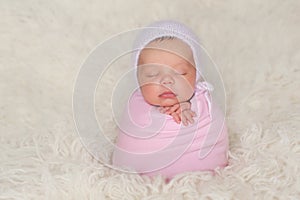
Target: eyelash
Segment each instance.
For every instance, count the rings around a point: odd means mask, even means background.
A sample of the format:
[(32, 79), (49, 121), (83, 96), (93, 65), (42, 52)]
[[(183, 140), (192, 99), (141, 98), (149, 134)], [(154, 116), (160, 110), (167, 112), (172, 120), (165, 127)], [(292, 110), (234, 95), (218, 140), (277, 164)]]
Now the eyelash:
[(186, 75), (188, 73), (185, 72), (183, 73), (175, 73), (178, 75)]
[[(150, 74), (146, 75), (146, 77), (151, 78), (156, 76), (160, 74), (158, 73), (156, 74)], [(183, 75), (184, 76), (188, 74), (186, 72), (182, 73), (178, 73), (178, 72), (175, 74), (179, 75)]]
[(154, 77), (158, 75), (158, 73), (156, 74), (149, 74), (145, 76), (148, 77), (150, 77), (148, 78)]

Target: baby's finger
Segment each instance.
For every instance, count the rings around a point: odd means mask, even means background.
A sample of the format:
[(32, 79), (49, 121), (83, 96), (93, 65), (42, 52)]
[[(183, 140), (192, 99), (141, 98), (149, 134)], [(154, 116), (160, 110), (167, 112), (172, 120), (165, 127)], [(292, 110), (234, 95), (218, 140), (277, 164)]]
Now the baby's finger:
[(178, 104), (176, 104), (171, 107), (170, 112), (177, 112), (175, 111), (180, 110), (179, 107), (180, 109), (180, 105)]
[(175, 105), (171, 107), (166, 113), (169, 114), (174, 113), (181, 114), (179, 113), (178, 112), (179, 109), (180, 111), (179, 106)]
[(174, 112), (177, 113), (180, 117), (182, 113), (181, 109), (178, 109)]
[(167, 108), (161, 107), (160, 112), (164, 114), (167, 114)]
[(188, 125), (188, 123), (193, 124), (194, 123), (194, 119), (193, 118), (195, 114), (193, 111), (189, 110), (185, 110), (182, 114), (182, 118), (184, 118), (187, 123)]
[(181, 119), (184, 126), (187, 126), (188, 124), (187, 118), (184, 116), (182, 116)]
[(170, 114), (169, 109), (170, 111), (170, 107), (162, 107), (162, 112), (165, 114)]
[(181, 120), (179, 116), (179, 115), (174, 112), (171, 114), (171, 115), (175, 121), (175, 122), (179, 124)]
[(166, 107), (161, 107), (166, 111), (170, 110), (171, 107), (170, 107), (164, 106)]
[(196, 112), (192, 111), (191, 112), (192, 116), (195, 117), (197, 116)]
[(158, 107), (158, 111), (161, 113), (164, 113), (164, 111), (163, 107)]
[(192, 112), (188, 112), (190, 113), (186, 113), (185, 116), (186, 120), (191, 124), (195, 123), (194, 122), (193, 116)]

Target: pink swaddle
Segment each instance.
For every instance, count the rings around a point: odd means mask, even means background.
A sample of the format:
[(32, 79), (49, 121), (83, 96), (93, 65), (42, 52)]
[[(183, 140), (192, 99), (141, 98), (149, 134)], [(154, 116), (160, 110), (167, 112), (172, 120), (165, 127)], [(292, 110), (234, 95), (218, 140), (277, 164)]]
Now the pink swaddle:
[[(119, 166), (133, 170), (142, 174), (146, 174), (150, 176), (160, 174), (168, 178), (172, 178), (176, 174), (188, 171), (207, 170), (212, 170), (219, 166), (224, 167), (227, 163), (227, 158), (228, 142), (226, 125), (221, 129), (216, 141), (205, 145), (204, 141), (209, 137), (208, 133), (212, 122), (209, 112), (209, 107), (205, 95), (208, 90), (197, 87), (194, 97), (191, 100), (192, 110), (197, 111), (197, 116), (195, 119), (195, 123), (186, 127), (175, 122), (171, 116), (159, 113), (156, 107), (152, 106), (145, 102), (140, 91), (136, 91), (132, 96), (129, 102), (128, 109), (120, 126), (122, 129), (119, 133), (116, 144), (117, 147), (114, 152), (113, 161), (114, 165)], [(206, 149), (211, 149), (206, 156), (200, 157), (200, 151)], [(220, 118), (224, 117), (220, 114)]]
[[(211, 101), (209, 91), (213, 91), (213, 87), (207, 82), (198, 82), (195, 87), (194, 97), (190, 100), (192, 109), (197, 115), (194, 119), (194, 123), (187, 126), (184, 126), (175, 122), (172, 116), (160, 113), (156, 107), (149, 104), (145, 101), (139, 88), (131, 95), (119, 125), (119, 134), (116, 143), (116, 147), (113, 154), (113, 165), (142, 174), (150, 176), (161, 174), (169, 179), (179, 173), (190, 171), (207, 170), (212, 170), (218, 167), (223, 167), (227, 165), (228, 138), (226, 126), (224, 122), (224, 115), (215, 103)], [(163, 21), (148, 26), (156, 28), (146, 30), (142, 32), (135, 45), (139, 49), (134, 56), (135, 67), (136, 67), (140, 51), (152, 40), (163, 36), (174, 36), (186, 42), (192, 48), (195, 63), (197, 70), (197, 77), (198, 81), (201, 74), (199, 71), (200, 61), (197, 55), (199, 46), (197, 46), (197, 39), (193, 33), (183, 25), (179, 23), (171, 21)]]

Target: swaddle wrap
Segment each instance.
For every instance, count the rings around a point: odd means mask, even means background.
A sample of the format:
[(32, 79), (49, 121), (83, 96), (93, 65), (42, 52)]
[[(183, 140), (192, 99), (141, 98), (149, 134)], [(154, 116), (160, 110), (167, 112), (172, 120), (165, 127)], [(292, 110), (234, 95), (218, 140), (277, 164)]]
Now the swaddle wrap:
[(119, 127), (120, 131), (117, 139), (116, 146), (113, 156), (113, 164), (122, 168), (143, 174), (152, 175), (160, 174), (169, 178), (179, 173), (187, 171), (208, 170), (212, 170), (217, 167), (224, 167), (227, 163), (227, 155), (228, 145), (227, 130), (224, 121), (224, 117), (218, 106), (212, 103), (209, 92), (213, 90), (213, 86), (207, 82), (200, 82), (201, 73), (201, 63), (198, 55), (200, 51), (197, 42), (197, 37), (186, 27), (182, 24), (172, 21), (162, 21), (150, 25), (148, 29), (143, 30), (135, 43), (134, 66), (137, 67), (139, 55), (142, 49), (150, 42), (157, 38), (165, 36), (171, 36), (180, 39), (186, 43), (191, 47), (193, 54), (195, 66), (197, 69), (197, 79), (194, 96), (190, 101), (193, 110), (197, 115), (194, 119), (194, 123), (187, 126), (184, 126), (175, 122), (172, 116), (160, 113), (156, 107), (149, 104), (145, 101), (139, 88), (131, 96), (125, 110)]

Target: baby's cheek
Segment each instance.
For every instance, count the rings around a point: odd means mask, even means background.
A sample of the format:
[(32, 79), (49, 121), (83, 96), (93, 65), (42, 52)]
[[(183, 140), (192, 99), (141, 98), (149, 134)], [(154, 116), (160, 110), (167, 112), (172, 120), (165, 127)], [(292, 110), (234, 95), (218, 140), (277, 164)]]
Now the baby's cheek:
[(141, 87), (141, 90), (144, 98), (147, 102), (151, 104), (155, 104), (157, 103), (156, 100), (156, 90), (157, 90), (156, 86), (155, 86), (148, 84), (149, 85), (145, 85)]
[(188, 101), (186, 100), (190, 99), (194, 92), (195, 88), (191, 86), (188, 82), (183, 82), (178, 85), (178, 89), (177, 93), (180, 94), (179, 100), (182, 101)]

